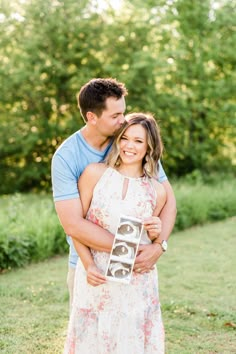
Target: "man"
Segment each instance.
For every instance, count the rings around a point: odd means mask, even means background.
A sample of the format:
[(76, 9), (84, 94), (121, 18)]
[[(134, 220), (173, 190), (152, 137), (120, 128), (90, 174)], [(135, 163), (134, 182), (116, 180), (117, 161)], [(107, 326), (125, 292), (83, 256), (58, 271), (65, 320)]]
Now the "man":
[[(52, 162), (52, 177), (53, 193), (55, 205), (58, 216), (66, 234), (72, 236), (67, 238), (70, 245), (69, 266), (67, 281), (70, 294), (70, 303), (71, 305), (73, 291), (74, 273), (78, 257), (74, 248), (71, 237), (79, 241), (89, 247), (102, 251), (109, 252), (112, 246), (113, 240), (113, 236), (107, 231), (83, 218), (83, 213), (78, 190), (77, 183), (80, 176), (87, 165), (93, 162), (98, 162), (103, 160), (110, 148), (112, 141), (112, 137), (124, 122), (125, 102), (125, 98), (127, 91), (124, 84), (110, 78), (108, 79), (92, 79), (81, 88), (78, 97), (78, 104), (82, 116), (85, 122), (85, 126), (71, 136), (58, 148), (53, 157)], [(143, 272), (147, 271), (154, 266), (161, 254), (166, 250), (168, 238), (173, 228), (176, 215), (176, 203), (172, 188), (160, 164), (159, 169), (159, 180), (165, 187), (167, 194), (167, 202), (161, 213), (160, 217), (162, 221), (162, 230), (157, 243), (149, 245), (144, 245), (140, 246), (140, 253), (136, 260), (134, 269)]]

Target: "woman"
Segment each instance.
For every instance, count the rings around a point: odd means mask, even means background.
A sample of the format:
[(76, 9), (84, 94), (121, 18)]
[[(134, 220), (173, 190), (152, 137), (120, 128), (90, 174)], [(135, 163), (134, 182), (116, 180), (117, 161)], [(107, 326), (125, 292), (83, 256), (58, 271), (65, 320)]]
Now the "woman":
[[(65, 353), (93, 354), (100, 353), (118, 354), (164, 353), (164, 331), (162, 322), (158, 288), (157, 268), (145, 273), (133, 273), (130, 285), (108, 281), (104, 276), (109, 258), (108, 253), (91, 250), (76, 241), (75, 245), (80, 257), (76, 270), (74, 298), (65, 348)], [(126, 122), (116, 135), (111, 151), (105, 163), (88, 165), (79, 181), (79, 188), (84, 214), (90, 220), (115, 234), (121, 214), (141, 219), (158, 216), (166, 201), (165, 189), (156, 179), (156, 167), (162, 151), (162, 144), (158, 127), (154, 118), (148, 114), (134, 113), (126, 116)], [(145, 230), (141, 238), (141, 243), (146, 244), (151, 243)], [(153, 234), (154, 230), (149, 229), (149, 235)], [(157, 248), (161, 246), (157, 242)]]

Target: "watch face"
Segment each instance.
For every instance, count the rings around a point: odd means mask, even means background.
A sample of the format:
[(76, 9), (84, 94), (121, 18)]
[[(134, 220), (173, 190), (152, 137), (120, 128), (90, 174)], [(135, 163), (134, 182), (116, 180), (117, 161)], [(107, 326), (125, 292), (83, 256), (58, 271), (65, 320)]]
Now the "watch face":
[(164, 252), (167, 251), (168, 246), (166, 241), (164, 240), (163, 239), (161, 246), (162, 244), (162, 248)]

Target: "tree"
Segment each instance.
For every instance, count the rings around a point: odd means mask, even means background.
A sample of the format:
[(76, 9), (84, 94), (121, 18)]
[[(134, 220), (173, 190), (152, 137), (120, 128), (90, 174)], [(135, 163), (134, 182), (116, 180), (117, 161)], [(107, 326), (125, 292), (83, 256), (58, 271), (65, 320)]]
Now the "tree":
[(0, 144), (0, 167), (4, 182), (0, 188), (0, 193), (50, 188), (50, 160), (57, 146), (69, 135), (83, 125), (76, 103), (76, 94), (80, 87), (92, 77), (114, 77), (125, 82), (129, 90), (127, 101), (127, 111), (148, 111), (153, 113), (160, 122), (165, 146), (164, 164), (168, 174), (184, 175), (198, 169), (210, 172), (217, 168), (229, 170), (235, 168), (233, 153), (235, 153), (235, 101), (232, 97), (235, 60), (233, 45), (235, 38), (233, 27), (235, 20), (232, 2), (220, 0), (217, 9), (213, 1), (195, 2), (189, 0), (161, 1), (123, 0), (119, 9), (108, 6), (102, 9), (97, 1), (56, 0), (37, 0), (26, 1), (14, 0), (10, 2), (5, 2), (0, 14), (0, 58), (2, 64), (0, 68), (1, 95), (0, 112), (1, 135)]

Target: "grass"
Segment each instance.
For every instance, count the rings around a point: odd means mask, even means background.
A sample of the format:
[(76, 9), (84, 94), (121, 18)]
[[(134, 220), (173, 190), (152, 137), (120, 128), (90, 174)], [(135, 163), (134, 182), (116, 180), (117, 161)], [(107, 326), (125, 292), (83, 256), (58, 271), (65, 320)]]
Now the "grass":
[[(231, 218), (226, 221), (197, 227), (173, 234), (170, 239), (168, 252), (161, 259), (158, 264), (160, 293), (164, 321), (166, 332), (166, 340), (167, 354), (186, 354), (217, 353), (222, 354), (235, 353), (235, 347), (234, 343), (236, 322), (235, 313), (235, 248), (236, 218)], [(32, 353), (54, 354), (62, 352), (66, 332), (68, 317), (68, 296), (66, 287), (67, 257), (57, 257), (48, 261), (31, 265), (23, 269), (13, 270), (2, 274), (0, 279), (1, 303), (0, 313), (1, 323), (1, 332), (0, 351), (5, 354)]]
[(167, 338), (167, 352), (171, 354), (208, 353), (235, 353), (235, 335), (234, 330), (236, 326), (235, 289), (235, 270), (236, 266), (235, 255), (236, 217), (224, 222), (220, 222), (190, 229), (180, 233), (173, 234), (169, 242), (169, 250), (161, 259), (159, 263), (159, 280), (164, 320)]
[(8, 354), (16, 354), (20, 353), (24, 354), (41, 353), (61, 353), (65, 336), (68, 317), (68, 297), (66, 285), (67, 259), (64, 257), (57, 257), (50, 260), (6, 273), (1, 275), (0, 287), (1, 301), (0, 316), (2, 324), (1, 329), (0, 352)]

